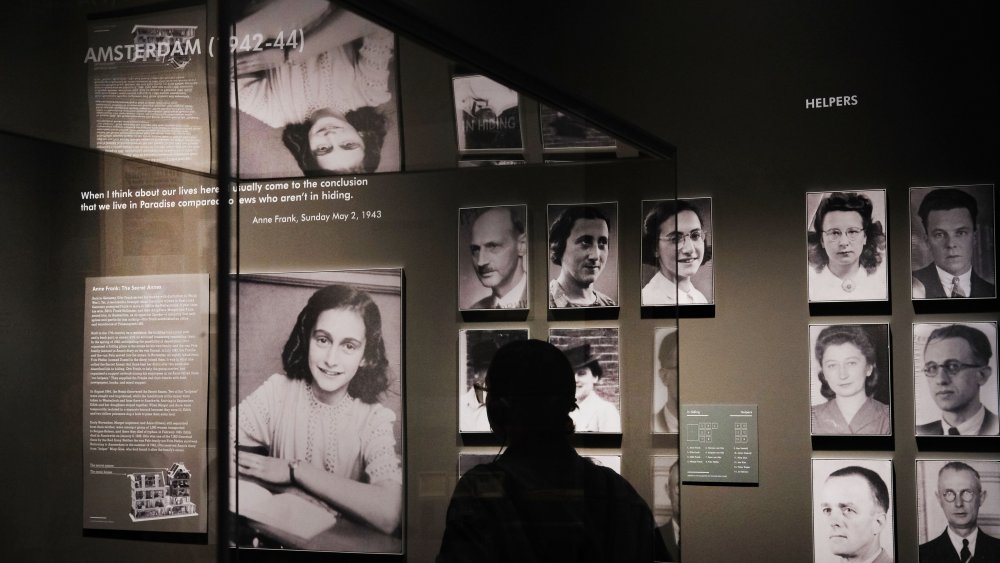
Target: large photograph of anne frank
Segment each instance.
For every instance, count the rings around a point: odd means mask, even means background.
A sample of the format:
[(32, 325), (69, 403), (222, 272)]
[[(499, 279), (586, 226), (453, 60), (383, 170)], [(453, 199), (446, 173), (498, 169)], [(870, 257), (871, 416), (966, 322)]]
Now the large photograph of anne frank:
[(885, 190), (807, 192), (807, 261), (809, 302), (884, 301), (889, 300), (888, 283), (888, 256), (886, 226), (886, 203)]
[(813, 530), (814, 563), (840, 563), (844, 561), (891, 563), (895, 560), (894, 545), (894, 501), (892, 463), (887, 459), (812, 459)]
[(916, 300), (943, 300), (956, 298), (991, 299), (996, 297), (996, 247), (994, 185), (989, 185), (956, 186), (910, 188), (910, 203), (912, 298)]
[(654, 331), (653, 400), (653, 411), (652, 428), (654, 433), (664, 433), (675, 434), (679, 432), (679, 407), (678, 332), (677, 327), (657, 327)]
[(712, 225), (712, 198), (701, 198), (670, 200), (648, 200), (642, 202), (643, 219), (642, 232), (641, 306), (660, 306), (714, 304), (714, 268), (710, 236)]
[(621, 434), (622, 430), (620, 410), (621, 400), (621, 358), (619, 344), (619, 329), (611, 327), (595, 328), (553, 328), (549, 330), (549, 341), (564, 353), (574, 370), (576, 382), (576, 397), (577, 408), (570, 413), (576, 432)]
[(460, 310), (528, 309), (529, 287), (527, 272), (528, 256), (527, 207), (523, 205), (464, 208), (459, 210), (458, 286), (459, 290), (458, 301)]
[(237, 2), (231, 102), (234, 113), (234, 171), (243, 178), (362, 174), (400, 170), (400, 141), (398, 122), (398, 96), (395, 57), (395, 35), (333, 2), (322, 0), (242, 0)]
[(892, 434), (890, 359), (890, 337), (888, 324), (865, 324), (809, 325), (809, 338), (811, 406), (810, 413), (812, 435), (877, 435), (886, 436)]
[(589, 307), (618, 307), (618, 289), (617, 202), (567, 204), (548, 204), (548, 223), (549, 269), (548, 300), (550, 309)]
[(516, 91), (489, 78), (478, 74), (461, 74), (453, 77), (453, 91), (456, 121), (457, 144), (460, 153), (475, 152), (518, 151), (522, 149), (523, 145), (519, 104), (519, 96)]
[(997, 348), (997, 322), (946, 322), (942, 323), (918, 323), (913, 325), (914, 390), (915, 410), (915, 433), (919, 436), (1000, 436), (1000, 423), (998, 417)]
[(655, 519), (666, 548), (666, 554), (662, 554), (655, 561), (681, 562), (680, 539), (680, 486), (679, 459), (676, 455), (652, 456), (652, 472), (654, 492), (653, 510)]
[(508, 343), (517, 340), (526, 340), (530, 337), (527, 329), (495, 329), (473, 330), (460, 330), (459, 337), (459, 375), (458, 390), (459, 431), (463, 433), (478, 432), (487, 433), (491, 431), (486, 409), (486, 396), (485, 375), (498, 349)]
[(950, 459), (916, 460), (916, 493), (918, 524), (919, 563), (949, 563), (954, 561), (975, 563), (1000, 561), (1000, 460)]
[(230, 509), (237, 518), (236, 546), (347, 552), (401, 553), (403, 518), (402, 415), (402, 270), (358, 270), (241, 275), (239, 281), (238, 372), (229, 419), (232, 452)]

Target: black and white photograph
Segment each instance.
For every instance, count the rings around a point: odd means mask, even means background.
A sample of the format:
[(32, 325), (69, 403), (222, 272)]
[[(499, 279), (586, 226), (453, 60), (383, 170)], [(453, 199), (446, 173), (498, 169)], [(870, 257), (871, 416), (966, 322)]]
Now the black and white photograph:
[(891, 396), (890, 341), (889, 325), (884, 323), (869, 324), (809, 325), (810, 387), (810, 415), (812, 435), (870, 435), (887, 436), (892, 434)]
[(543, 149), (607, 150), (612, 152), (616, 147), (616, 143), (613, 138), (576, 115), (540, 104), (539, 111)]
[(459, 210), (458, 241), (458, 301), (460, 310), (529, 309), (529, 287), (527, 271), (529, 242), (527, 228), (527, 205), (508, 205), (504, 206), (465, 208)]
[(589, 307), (618, 307), (618, 281), (617, 202), (562, 205), (548, 204), (548, 242), (549, 250), (548, 303), (550, 309)]
[(619, 344), (619, 328), (595, 328), (553, 328), (549, 330), (549, 341), (565, 354), (574, 370), (576, 382), (576, 396), (577, 409), (569, 413), (577, 433), (590, 433), (622, 434), (620, 409), (621, 379), (621, 360)]
[(916, 460), (916, 480), (917, 526), (919, 546), (919, 563), (944, 563), (959, 562), (982, 563), (1000, 561), (1000, 461), (975, 459)]
[(886, 204), (885, 189), (856, 191), (812, 192), (806, 194), (807, 222), (808, 302), (885, 301), (889, 300), (888, 283), (888, 255), (886, 225)]
[(847, 561), (878, 563), (893, 563), (895, 539), (893, 477), (891, 459), (812, 459), (813, 530), (814, 563), (840, 563)]
[(952, 323), (914, 323), (913, 338), (915, 421), (915, 435), (920, 436), (1000, 436), (1000, 424), (998, 418), (997, 347), (997, 322), (956, 322)]
[(651, 306), (700, 305), (714, 304), (714, 267), (711, 237), (712, 221), (712, 198), (700, 198), (669, 200), (644, 200), (642, 204), (643, 220), (642, 229), (641, 306)]
[(229, 421), (234, 463), (231, 467), (230, 507), (237, 515), (236, 545), (251, 547), (347, 552), (401, 553), (403, 521), (402, 382), (402, 273), (400, 269), (240, 275), (239, 288), (238, 376)]
[(656, 561), (681, 562), (680, 539), (680, 486), (679, 457), (674, 455), (652, 456), (652, 471), (654, 494), (653, 511), (657, 526), (666, 547), (666, 557)]
[(234, 75), (231, 100), (234, 111), (235, 142), (233, 170), (242, 178), (319, 176), (399, 171), (401, 166), (397, 78), (394, 34), (336, 4), (325, 0), (268, 0), (261, 2), (241, 1), (234, 9), (238, 18), (235, 28)]
[(912, 294), (912, 300), (944, 300), (953, 298), (990, 299), (996, 298), (996, 246), (994, 185), (979, 185), (909, 188), (910, 211)]
[(460, 153), (521, 150), (523, 145), (518, 93), (514, 90), (482, 75), (474, 74), (454, 76), (452, 80), (455, 109), (458, 149)]
[(485, 378), (487, 370), (497, 350), (504, 345), (515, 340), (527, 340), (530, 332), (526, 329), (498, 329), (476, 330), (471, 329), (459, 331), (459, 355), (458, 408), (459, 432), (463, 433), (478, 432), (489, 433), (491, 430), (486, 410), (486, 393)]
[(679, 433), (679, 397), (678, 332), (677, 327), (657, 327), (654, 331), (653, 347), (654, 346), (652, 422), (653, 433), (675, 434)]
[(501, 166), (516, 166), (526, 164), (526, 161), (522, 159), (486, 159), (464, 158), (458, 161), (458, 168), (465, 168), (490, 167)]

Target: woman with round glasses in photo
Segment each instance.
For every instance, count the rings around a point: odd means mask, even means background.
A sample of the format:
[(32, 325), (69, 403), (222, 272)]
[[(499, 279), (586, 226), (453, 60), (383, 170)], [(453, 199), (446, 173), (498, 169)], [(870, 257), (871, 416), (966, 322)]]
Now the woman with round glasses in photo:
[(402, 475), (393, 429), (396, 413), (378, 402), (390, 383), (380, 310), (367, 293), (339, 283), (316, 290), (298, 316), (282, 352), (283, 373), (273, 374), (230, 413), (231, 434), (240, 448), (235, 461), (241, 477), (250, 477), (274, 489), (294, 489), (334, 511), (389, 535), (397, 531), (402, 515)]
[(668, 200), (657, 203), (646, 215), (643, 226), (642, 253), (643, 263), (657, 268), (657, 272), (641, 291), (641, 306), (709, 304), (707, 297), (693, 285), (692, 278), (702, 265), (711, 259), (711, 246), (706, 243), (707, 235), (701, 213), (695, 205), (686, 200)]
[(886, 240), (882, 222), (873, 219), (874, 204), (868, 196), (859, 192), (832, 192), (821, 199), (808, 234), (809, 302), (888, 300), (888, 289), (885, 262)]
[(822, 329), (817, 338), (814, 349), (815, 358), (819, 365), (818, 379), (821, 385), (820, 392), (828, 401), (811, 407), (811, 427), (813, 435), (845, 435), (852, 434), (887, 435), (891, 434), (890, 411), (889, 406), (873, 398), (881, 376), (877, 364), (876, 350), (868, 331), (857, 325), (832, 325)]

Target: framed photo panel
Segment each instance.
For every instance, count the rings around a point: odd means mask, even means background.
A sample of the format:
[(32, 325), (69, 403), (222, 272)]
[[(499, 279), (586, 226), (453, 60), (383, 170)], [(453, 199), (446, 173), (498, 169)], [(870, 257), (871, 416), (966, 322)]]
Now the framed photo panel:
[(893, 478), (891, 461), (887, 459), (812, 459), (813, 530), (814, 563), (839, 563), (846, 560), (868, 561), (887, 563), (895, 560), (895, 536)]
[(916, 460), (916, 496), (919, 563), (934, 563), (965, 560), (972, 561), (1000, 561), (1000, 460), (962, 459)]
[(458, 149), (460, 154), (472, 152), (487, 152), (520, 151), (523, 145), (518, 93), (512, 89), (484, 76), (476, 74), (456, 75), (452, 78), (455, 110)]
[(888, 283), (888, 254), (886, 228), (886, 203), (885, 190), (873, 190), (806, 193), (807, 221), (807, 250), (808, 298), (810, 303), (853, 301), (885, 301), (889, 300)]
[(884, 323), (872, 324), (817, 324), (809, 326), (810, 386), (810, 420), (812, 435), (892, 435), (891, 399), (890, 338), (889, 325)]
[(641, 305), (645, 306), (703, 305), (714, 304), (714, 267), (711, 236), (712, 222), (712, 198), (702, 198), (667, 200), (646, 200), (642, 202), (643, 221), (642, 228)]
[(996, 298), (996, 237), (994, 185), (981, 185), (910, 188), (909, 196), (910, 212), (912, 289), (912, 300), (945, 300), (951, 298), (990, 299)]
[(652, 422), (653, 433), (676, 434), (679, 430), (679, 384), (678, 361), (678, 334), (677, 327), (656, 327), (654, 331), (653, 343), (654, 347)]
[(554, 328), (549, 330), (549, 341), (565, 353), (575, 371), (576, 381), (576, 397), (578, 408), (570, 413), (576, 428), (576, 432), (618, 434), (622, 432), (620, 409), (621, 402), (619, 328), (596, 328)]
[(528, 309), (529, 287), (527, 271), (529, 242), (527, 228), (527, 207), (523, 205), (465, 208), (459, 209), (458, 258), (458, 301), (460, 310)]
[[(238, 373), (229, 421), (235, 461), (230, 479), (230, 508), (237, 516), (237, 537), (233, 539), (238, 546), (344, 552), (403, 553), (403, 456), (402, 269), (241, 275), (239, 279)], [(363, 497), (339, 494), (335, 483), (347, 478), (367, 488)]]
[(459, 388), (458, 407), (459, 433), (480, 432), (489, 433), (491, 430), (487, 416), (485, 402), (485, 380), (486, 372), (497, 350), (508, 342), (529, 339), (528, 329), (503, 329), (473, 330), (460, 330), (459, 337)]
[(669, 557), (668, 561), (678, 562), (682, 561), (680, 547), (680, 499), (681, 485), (679, 463), (679, 457), (675, 455), (658, 455), (652, 457), (652, 479), (654, 491), (653, 511), (657, 526), (666, 546)]
[(947, 322), (942, 323), (918, 323), (913, 325), (914, 390), (915, 404), (915, 433), (919, 436), (1000, 436), (998, 420), (997, 345), (997, 322)]
[(548, 287), (549, 292), (548, 299), (550, 309), (586, 307), (618, 307), (618, 246), (617, 201), (603, 203), (553, 204), (548, 205), (549, 282)]

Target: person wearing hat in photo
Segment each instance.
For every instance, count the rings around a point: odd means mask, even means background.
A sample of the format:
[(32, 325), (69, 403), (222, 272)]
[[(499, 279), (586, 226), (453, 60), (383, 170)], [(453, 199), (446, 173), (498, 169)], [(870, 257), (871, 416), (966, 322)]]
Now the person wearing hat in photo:
[(615, 405), (600, 396), (594, 386), (604, 374), (597, 356), (593, 355), (589, 343), (578, 342), (563, 350), (574, 370), (576, 386), (575, 395), (578, 409), (570, 413), (577, 432), (621, 433), (621, 421), (619, 412)]

